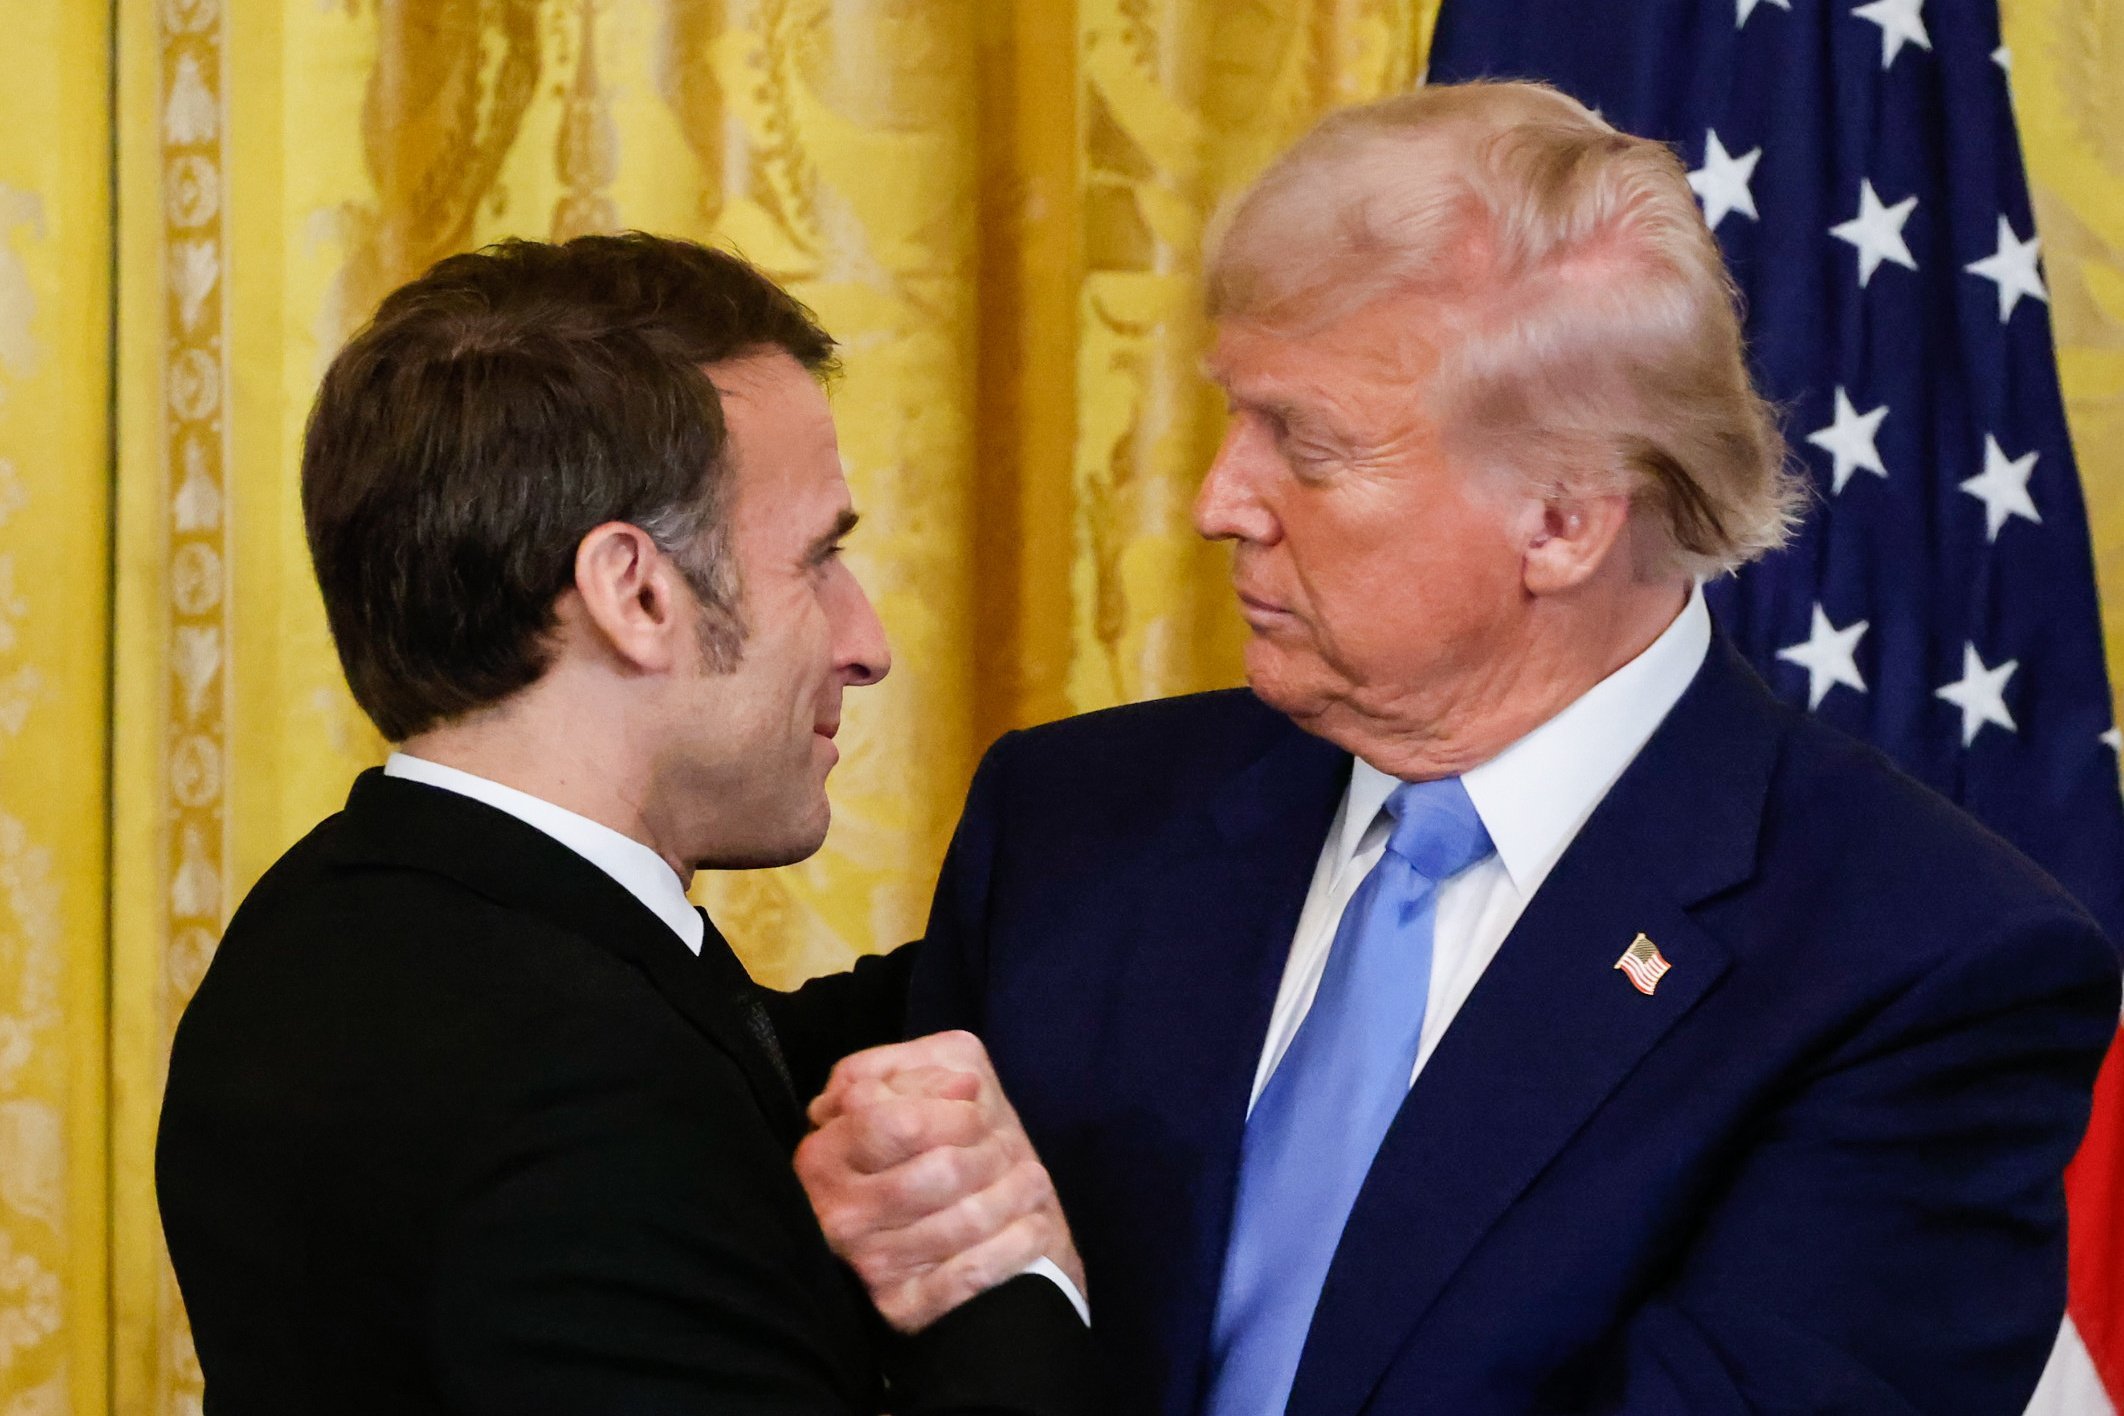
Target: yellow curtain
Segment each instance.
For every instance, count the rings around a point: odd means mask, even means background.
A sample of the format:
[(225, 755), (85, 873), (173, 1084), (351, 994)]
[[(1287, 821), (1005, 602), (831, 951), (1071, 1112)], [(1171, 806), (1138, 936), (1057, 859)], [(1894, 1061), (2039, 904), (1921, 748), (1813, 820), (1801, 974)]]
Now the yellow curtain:
[[(11, 71), (0, 87), (0, 1416), (197, 1411), (200, 1378), (158, 1236), (149, 1164), (168, 1033), (240, 894), (383, 750), (341, 685), (306, 566), (293, 470), (301, 420), (321, 364), (382, 293), (442, 255), (505, 234), (556, 236), (621, 225), (732, 242), (802, 294), (845, 343), (847, 374), (834, 393), (852, 485), (867, 518), (851, 557), (878, 600), (899, 657), (892, 679), (852, 702), (828, 848), (801, 867), (716, 880), (705, 895), (758, 975), (787, 983), (916, 932), (941, 848), (978, 750), (1002, 729), (1110, 703), (1236, 681), (1238, 644), (1218, 557), (1188, 533), (1185, 508), (1220, 421), (1198, 378), (1197, 251), (1215, 204), (1324, 109), (1413, 83), (1437, 0), (114, 0), (10, 0)], [(2124, 600), (2124, 117), (2105, 77), (2124, 66), (2124, 0), (2008, 0), (2061, 347), (2111, 604)], [(2124, 669), (2124, 614), (2112, 615), (2112, 657)]]
[(109, 18), (95, 6), (48, 0), (12, 8), (7, 37), (19, 56), (0, 85), (0, 1413), (100, 1412), (106, 1384), (108, 1219), (106, 1161), (107, 753), (111, 456), (108, 432), (111, 238), (108, 92)]
[(2124, 0), (2001, 0), (2001, 18), (2011, 58), (2012, 91), (2033, 193), (2069, 421), (2092, 524), (2112, 689), (2124, 703)]

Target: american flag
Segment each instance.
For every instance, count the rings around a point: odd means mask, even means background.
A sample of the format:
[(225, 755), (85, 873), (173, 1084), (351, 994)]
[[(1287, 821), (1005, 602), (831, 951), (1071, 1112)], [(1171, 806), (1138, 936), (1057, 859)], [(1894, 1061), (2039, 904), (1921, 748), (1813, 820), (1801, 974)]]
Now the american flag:
[[(2124, 805), (2086, 519), (2059, 392), (2044, 278), (2010, 100), (2011, 62), (1990, 0), (1444, 0), (1429, 64), (1432, 81), (1525, 76), (1553, 81), (1621, 127), (1674, 145), (1745, 297), (1751, 356), (1820, 492), (1795, 545), (1710, 591), (1716, 615), (1776, 690), (1881, 749), (2040, 862), (2124, 943)], [(2067, 1182), (2072, 1210), (2071, 1318), (2035, 1408), (2078, 1416), (2124, 1408), (2124, 1062), (2119, 1045), (2098, 1089), (2095, 1124)]]
[(1648, 996), (1654, 995), (1659, 982), (1673, 967), (1648, 937), (1640, 933), (1622, 956), (1618, 958), (1613, 968), (1623, 972), (1637, 990)]

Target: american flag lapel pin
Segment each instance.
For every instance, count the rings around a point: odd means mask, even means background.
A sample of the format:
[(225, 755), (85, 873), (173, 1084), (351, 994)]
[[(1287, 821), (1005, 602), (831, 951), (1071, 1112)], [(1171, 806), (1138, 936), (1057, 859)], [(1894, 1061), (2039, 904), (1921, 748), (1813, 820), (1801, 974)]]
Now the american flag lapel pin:
[(1650, 938), (1641, 932), (1617, 960), (1612, 968), (1622, 971), (1637, 990), (1648, 996), (1653, 995), (1662, 977), (1673, 967)]

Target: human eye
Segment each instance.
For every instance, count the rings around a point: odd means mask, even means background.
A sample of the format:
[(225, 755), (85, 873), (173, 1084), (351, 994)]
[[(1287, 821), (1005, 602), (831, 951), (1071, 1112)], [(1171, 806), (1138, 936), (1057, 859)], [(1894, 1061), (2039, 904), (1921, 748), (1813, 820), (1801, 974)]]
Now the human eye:
[(854, 511), (844, 511), (838, 520), (814, 541), (804, 557), (805, 568), (814, 574), (822, 573), (840, 560), (846, 539), (856, 526), (858, 518)]
[(1333, 442), (1310, 431), (1287, 431), (1278, 440), (1279, 449), (1292, 470), (1303, 480), (1321, 480), (1347, 460), (1345, 452)]

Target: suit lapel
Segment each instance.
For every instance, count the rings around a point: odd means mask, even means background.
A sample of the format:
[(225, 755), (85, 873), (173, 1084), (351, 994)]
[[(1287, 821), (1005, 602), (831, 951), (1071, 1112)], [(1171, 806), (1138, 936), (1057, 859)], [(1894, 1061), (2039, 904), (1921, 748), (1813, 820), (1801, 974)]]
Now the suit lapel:
[[(701, 957), (695, 959), (658, 919), (660, 933), (628, 931), (614, 935), (607, 944), (642, 970), (672, 1006), (737, 1063), (765, 1117), (792, 1150), (805, 1134), (806, 1125), (783, 1064), (766, 1050), (774, 1045), (770, 1024), (747, 1021), (743, 993), (753, 987), (749, 975), (713, 923), (707, 922)], [(755, 1034), (755, 1025), (770, 1029), (764, 1038)]]
[(1143, 853), (1155, 876), (1146, 896), (1150, 904), (1120, 988), (1108, 1074), (1146, 1114), (1131, 1130), (1156, 1142), (1162, 1166), (1177, 1157), (1177, 1183), (1140, 1185), (1129, 1200), (1140, 1216), (1148, 1266), (1161, 1272), (1162, 1310), (1154, 1315), (1166, 1374), (1164, 1410), (1192, 1411), (1199, 1390), (1230, 1217), (1247, 1100), (1299, 912), (1327, 829), (1346, 785), (1350, 758), (1339, 750), (1278, 721), (1269, 748), (1214, 793), (1209, 814), (1177, 817), (1163, 841)]
[[(1608, 795), (1537, 893), (1428, 1061), (1382, 1145), (1351, 1214), (1324, 1288), (1288, 1408), (1296, 1416), (1352, 1416), (1458, 1269), (1496, 1222), (1665, 1034), (1716, 984), (1730, 963), (1723, 945), (1694, 922), (1688, 909), (1752, 874), (1760, 815), (1782, 728), (1767, 692), (1723, 641), (1716, 641), (1696, 681)], [(1612, 965), (1641, 931), (1653, 940), (1673, 967), (1649, 997)]]
[(357, 778), (346, 809), (349, 857), (444, 875), (496, 903), (534, 914), (609, 951), (642, 972), (665, 1000), (738, 1066), (771, 1126), (793, 1146), (803, 1133), (802, 1118), (786, 1083), (743, 1020), (738, 990), (749, 982), (742, 965), (711, 923), (697, 958), (661, 919), (609, 875), (547, 835), (495, 807), (432, 786), (388, 777), (373, 769)]

